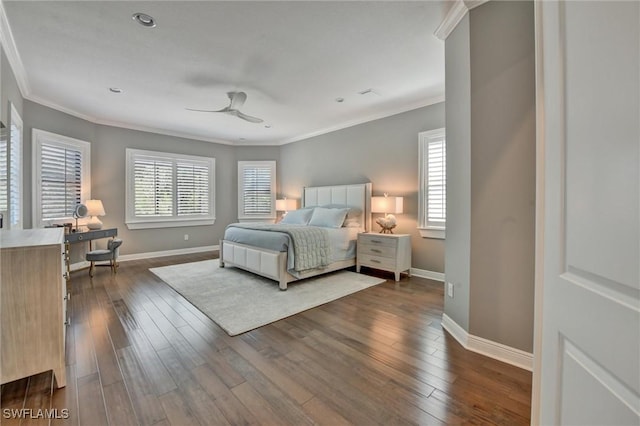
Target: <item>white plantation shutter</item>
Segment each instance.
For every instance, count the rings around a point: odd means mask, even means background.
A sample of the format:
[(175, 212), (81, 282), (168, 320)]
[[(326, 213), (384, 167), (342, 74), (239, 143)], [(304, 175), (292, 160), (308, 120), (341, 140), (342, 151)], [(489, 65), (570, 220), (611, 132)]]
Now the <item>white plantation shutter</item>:
[(173, 164), (168, 161), (149, 159), (143, 157), (135, 159), (134, 172), (134, 194), (135, 216), (173, 216)]
[(34, 185), (35, 203), (33, 211), (34, 226), (41, 227), (53, 222), (72, 219), (75, 206), (85, 200), (90, 199), (90, 143), (39, 130), (34, 128), (33, 133), (34, 148), (33, 152), (35, 169)]
[(420, 183), (419, 202), (419, 227), (422, 236), (432, 238), (444, 238), (446, 225), (446, 141), (444, 128), (420, 133), (419, 138)]
[(11, 132), (9, 159), (9, 187), (8, 191), (9, 201), (9, 225), (11, 229), (18, 229), (22, 228), (22, 141), (22, 122), (19, 118), (12, 115)]
[[(0, 131), (0, 212), (7, 212), (8, 204), (8, 170), (9, 166), (8, 161), (8, 145), (6, 128), (3, 127)], [(4, 220), (9, 220), (5, 215)]]
[(275, 161), (238, 161), (238, 181), (239, 189), (238, 200), (239, 220), (266, 219), (275, 219)]
[(439, 140), (429, 141), (427, 148), (427, 170), (427, 223), (436, 225), (444, 226), (446, 221), (446, 167), (445, 144), (444, 138)]
[(41, 148), (41, 202), (42, 220), (52, 220), (72, 217), (75, 207), (82, 201), (82, 171), (83, 155), (79, 149), (48, 144), (44, 142)]
[(214, 224), (214, 184), (215, 158), (201, 157), (150, 151), (127, 149), (127, 195), (126, 218), (127, 226), (131, 229), (202, 225)]
[(179, 162), (176, 169), (177, 177), (177, 207), (179, 216), (191, 215), (208, 214), (209, 210), (209, 189), (208, 185), (209, 179), (209, 171), (206, 165), (202, 165), (191, 163)]

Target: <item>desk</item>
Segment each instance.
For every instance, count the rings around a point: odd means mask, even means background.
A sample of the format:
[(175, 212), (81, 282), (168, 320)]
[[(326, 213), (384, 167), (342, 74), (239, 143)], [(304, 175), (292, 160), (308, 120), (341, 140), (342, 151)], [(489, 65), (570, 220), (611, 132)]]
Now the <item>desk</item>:
[(84, 242), (88, 241), (90, 245), (88, 249), (92, 250), (91, 243), (93, 240), (105, 238), (113, 238), (117, 236), (117, 228), (108, 228), (110, 229), (91, 230), (84, 232), (74, 232), (65, 234), (64, 238), (65, 240), (65, 251), (66, 275), (66, 279), (70, 280), (70, 245), (74, 243)]

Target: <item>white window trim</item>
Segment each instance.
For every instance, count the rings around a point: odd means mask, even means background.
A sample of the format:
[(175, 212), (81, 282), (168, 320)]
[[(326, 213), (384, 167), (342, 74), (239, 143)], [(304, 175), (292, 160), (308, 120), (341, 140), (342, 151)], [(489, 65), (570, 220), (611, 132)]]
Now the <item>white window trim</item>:
[[(86, 200), (91, 199), (91, 145), (89, 142), (37, 129), (33, 129), (32, 134), (32, 164), (34, 177), (32, 185), (33, 224), (34, 228), (43, 227), (48, 224), (49, 220), (45, 223), (42, 219), (42, 206), (41, 201), (42, 197), (41, 174), (41, 164), (40, 160), (42, 152), (42, 146), (43, 142), (62, 147), (71, 147), (77, 149), (82, 152), (82, 169), (81, 200)], [(55, 223), (73, 220), (73, 217), (59, 218), (54, 221)]]
[[(276, 199), (276, 161), (270, 160), (263, 161), (238, 161), (238, 192), (237, 196), (238, 200), (238, 218), (239, 222), (252, 222), (259, 221), (270, 222), (275, 221), (276, 217), (275, 203)], [(264, 167), (266, 166), (270, 167), (271, 179), (271, 212), (267, 215), (248, 215), (244, 214), (244, 204), (242, 200), (242, 194), (244, 194), (244, 182), (243, 175), (244, 169), (251, 167)]]
[[(11, 103), (10, 114), (10, 120), (8, 129), (7, 144), (7, 166), (9, 166), (7, 172), (7, 218), (5, 218), (10, 229), (23, 229), (24, 203), (24, 190), (23, 186), (24, 172), (24, 130), (23, 121), (13, 103)], [(19, 150), (18, 161), (19, 173), (18, 182), (14, 183), (12, 179), (11, 166), (12, 162), (13, 150), (16, 148), (13, 143), (13, 136), (11, 130), (14, 125), (20, 129), (20, 137), (18, 149)], [(15, 224), (12, 223), (13, 219), (11, 212), (13, 208), (11, 198), (12, 186), (17, 185), (19, 197), (18, 202), (18, 208), (19, 216)]]
[(428, 223), (427, 214), (427, 209), (426, 188), (423, 187), (423, 183), (428, 175), (427, 165), (425, 162), (425, 154), (430, 140), (436, 139), (445, 138), (445, 148), (446, 146), (446, 136), (445, 127), (433, 130), (419, 133), (419, 180), (420, 184), (419, 193), (418, 230), (423, 238), (446, 239), (446, 226), (436, 226)]
[[(126, 206), (125, 223), (130, 230), (175, 227), (196, 226), (213, 225), (215, 221), (215, 158), (144, 150), (126, 148)], [(209, 215), (189, 218), (175, 216), (171, 217), (143, 218), (136, 217), (134, 211), (134, 160), (136, 156), (144, 156), (155, 157), (170, 161), (175, 164), (176, 160), (182, 160), (198, 162), (207, 164), (209, 168), (209, 186), (211, 194), (209, 198)]]

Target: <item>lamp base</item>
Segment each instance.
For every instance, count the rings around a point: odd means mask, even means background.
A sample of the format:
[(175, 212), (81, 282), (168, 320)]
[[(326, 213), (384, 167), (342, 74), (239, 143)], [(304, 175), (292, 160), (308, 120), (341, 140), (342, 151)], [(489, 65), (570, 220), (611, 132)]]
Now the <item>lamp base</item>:
[(391, 234), (393, 233), (392, 229), (396, 227), (396, 217), (390, 214), (388, 215), (387, 215), (383, 218), (379, 218), (374, 221), (381, 227), (380, 233), (387, 233)]
[(92, 216), (88, 222), (86, 224), (87, 228), (91, 230), (98, 230), (102, 228), (103, 224), (98, 218), (97, 216)]

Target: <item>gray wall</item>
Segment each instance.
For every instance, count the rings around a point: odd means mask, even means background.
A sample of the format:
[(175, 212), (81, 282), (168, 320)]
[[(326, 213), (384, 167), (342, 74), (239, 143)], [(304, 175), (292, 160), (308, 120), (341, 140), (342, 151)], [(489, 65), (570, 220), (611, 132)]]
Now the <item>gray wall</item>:
[[(280, 147), (248, 147), (236, 148), (231, 146), (95, 124), (30, 101), (25, 100), (23, 117), (25, 122), (25, 191), (24, 195), (25, 217), (25, 227), (32, 227), (31, 209), (32, 199), (31, 130), (35, 128), (91, 142), (91, 154), (92, 198), (102, 199), (107, 215), (101, 218), (105, 227), (116, 227), (124, 243), (121, 249), (121, 254), (130, 254), (217, 245), (226, 225), (237, 220), (237, 160), (247, 159), (264, 160), (278, 160)], [(214, 225), (208, 226), (129, 230), (125, 223), (125, 148), (142, 149), (212, 157), (216, 158), (216, 221)], [(82, 253), (74, 250), (72, 257), (75, 262), (82, 259)], [(189, 236), (188, 240), (183, 239), (185, 234)]]
[(454, 285), (454, 298), (445, 297), (445, 313), (468, 332), (469, 327), (470, 279), (470, 262), (471, 168), (471, 136), (470, 129), (471, 121), (470, 76), (469, 17), (466, 15), (445, 41), (446, 104), (447, 154), (447, 223), (445, 251), (445, 281)]
[(471, 274), (472, 278), (469, 333), (530, 352), (533, 350), (535, 229), (535, 62), (534, 17), (533, 2), (491, 2), (470, 11), (471, 69)]
[[(459, 175), (448, 181), (448, 210), (465, 210), (454, 213), (455, 225), (448, 216), (446, 280), (453, 280), (468, 267), (468, 291), (464, 282), (457, 283), (454, 300), (445, 297), (445, 311), (471, 334), (529, 352), (533, 346), (535, 204), (535, 83), (533, 2), (489, 2), (470, 11), (467, 20), (463, 20), (446, 42), (447, 70), (447, 129), (461, 134), (459, 138), (448, 134), (447, 143), (456, 145), (447, 170), (453, 173), (470, 165), (470, 179)], [(468, 73), (457, 69), (468, 56)], [(460, 224), (460, 235), (451, 234), (453, 226)], [(466, 328), (465, 323), (465, 304), (468, 310)], [(456, 301), (461, 292), (463, 301)]]
[[(374, 196), (387, 192), (391, 195), (404, 196), (404, 214), (397, 215), (398, 225), (394, 232), (412, 234), (412, 267), (438, 272), (444, 272), (444, 240), (422, 238), (417, 230), (418, 192), (418, 132), (445, 127), (445, 111), (444, 102), (318, 136), (281, 147), (279, 170), (282, 182), (281, 195), (300, 200), (303, 186), (372, 182)], [(379, 228), (374, 223), (374, 230)]]

